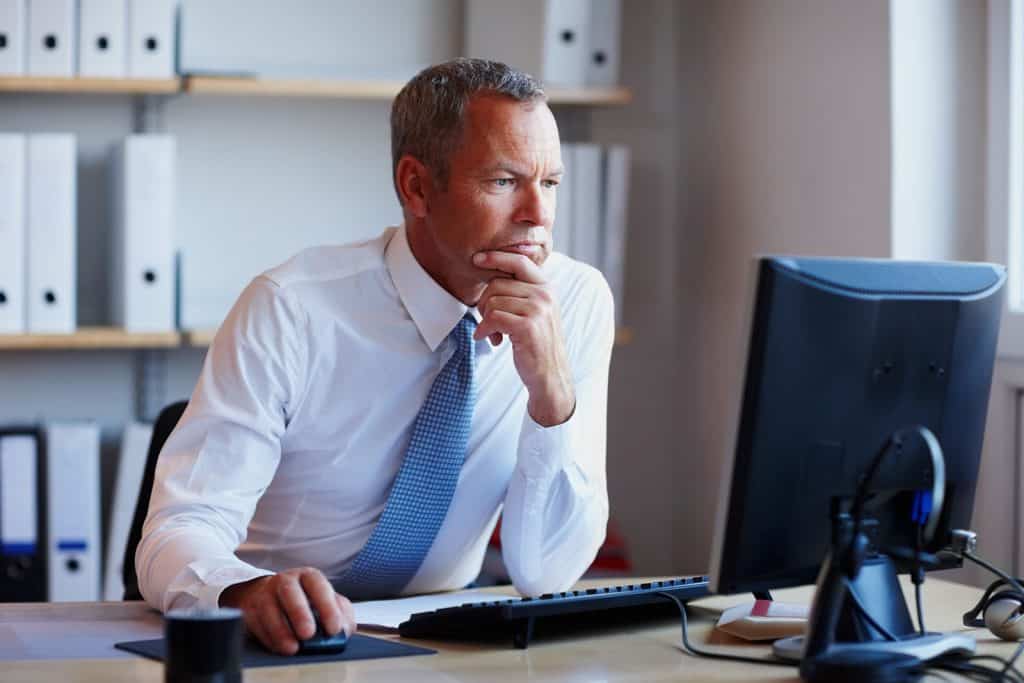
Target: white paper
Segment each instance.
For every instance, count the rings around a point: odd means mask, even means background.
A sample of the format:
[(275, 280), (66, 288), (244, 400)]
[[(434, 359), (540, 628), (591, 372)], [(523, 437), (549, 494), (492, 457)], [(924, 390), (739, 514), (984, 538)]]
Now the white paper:
[(396, 631), (401, 623), (408, 620), (412, 614), (437, 610), (469, 603), (509, 599), (513, 599), (518, 597), (485, 592), (481, 589), (455, 592), (432, 594), (389, 600), (367, 601), (354, 603), (355, 614), (359, 628)]

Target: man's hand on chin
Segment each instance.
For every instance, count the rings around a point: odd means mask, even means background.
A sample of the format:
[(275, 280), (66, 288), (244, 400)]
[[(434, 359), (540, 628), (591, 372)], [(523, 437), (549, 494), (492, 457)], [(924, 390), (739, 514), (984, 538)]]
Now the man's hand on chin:
[(241, 608), (246, 627), (267, 649), (282, 655), (294, 655), (298, 650), (298, 641), (310, 638), (315, 634), (315, 623), (311, 608), (318, 612), (325, 633), (333, 635), (344, 629), (349, 636), (356, 631), (356, 621), (353, 607), (348, 599), (336, 593), (327, 579), (319, 570), (312, 568), (296, 568), (231, 586), (222, 592), (219, 602), (221, 606)]
[(571, 417), (575, 408), (575, 393), (561, 329), (560, 312), (539, 266), (525, 255), (501, 251), (484, 251), (474, 255), (474, 264), (482, 269), (499, 271), (503, 276), (492, 279), (485, 289), (477, 305), (483, 317), (473, 337), (479, 340), (490, 336), (493, 343), (498, 344), (507, 335), (512, 345), (515, 366), (529, 394), (528, 411), (534, 421), (545, 427), (561, 424)]

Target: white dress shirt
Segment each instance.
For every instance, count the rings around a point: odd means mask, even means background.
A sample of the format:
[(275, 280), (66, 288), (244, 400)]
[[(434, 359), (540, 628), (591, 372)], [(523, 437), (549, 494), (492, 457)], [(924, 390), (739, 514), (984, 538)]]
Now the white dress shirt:
[[(160, 454), (148, 515), (135, 559), (141, 594), (158, 609), (214, 606), (227, 586), (294, 567), (313, 566), (330, 577), (341, 575), (364, 546), (381, 515), (410, 440), (412, 426), (434, 380), (455, 349), (449, 333), (468, 310), (479, 320), (479, 315), (441, 288), (415, 260), (401, 226), (364, 243), (309, 249), (254, 279), (234, 305), (211, 345), (188, 408)], [(576, 393), (576, 410), (567, 423), (544, 429), (526, 413), (527, 392), (514, 366), (511, 342), (477, 341), (476, 377), (478, 392), (465, 460), (448, 513), (423, 563), (406, 588), (406, 594), (462, 588), (476, 577), (501, 508), (503, 560), (517, 589), (526, 596), (567, 589), (587, 569), (604, 538), (608, 511), (605, 465), (607, 379), (614, 334), (612, 293), (598, 270), (554, 252), (541, 268), (561, 309), (565, 341)]]

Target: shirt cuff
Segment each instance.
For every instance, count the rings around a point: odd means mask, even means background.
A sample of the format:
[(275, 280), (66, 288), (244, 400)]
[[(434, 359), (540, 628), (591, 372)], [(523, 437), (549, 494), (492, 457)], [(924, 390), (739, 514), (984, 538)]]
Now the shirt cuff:
[(542, 480), (551, 479), (573, 461), (572, 454), (573, 433), (577, 422), (576, 412), (566, 421), (558, 425), (547, 427), (537, 424), (526, 410), (520, 434), (518, 464), (519, 472), (529, 480)]
[(273, 571), (258, 568), (236, 559), (237, 563), (226, 566), (211, 567), (202, 561), (192, 563), (184, 572), (180, 583), (176, 582), (168, 590), (169, 604), (165, 605), (165, 610), (177, 607), (193, 607), (201, 609), (213, 609), (219, 606), (219, 599), (222, 592), (231, 586), (265, 576), (274, 575)]

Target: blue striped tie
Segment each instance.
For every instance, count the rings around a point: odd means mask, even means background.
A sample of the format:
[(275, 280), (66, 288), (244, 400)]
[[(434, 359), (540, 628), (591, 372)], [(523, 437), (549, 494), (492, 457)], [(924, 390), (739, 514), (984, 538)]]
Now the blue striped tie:
[(474, 372), (475, 348), (472, 336), (477, 324), (470, 314), (465, 314), (449, 336), (456, 342), (456, 350), (435, 380), (413, 426), (411, 441), (382, 514), (371, 536), (350, 567), (342, 576), (331, 581), (336, 591), (354, 599), (398, 596), (414, 576), (430, 548), (447, 513), (465, 457), (476, 395)]

